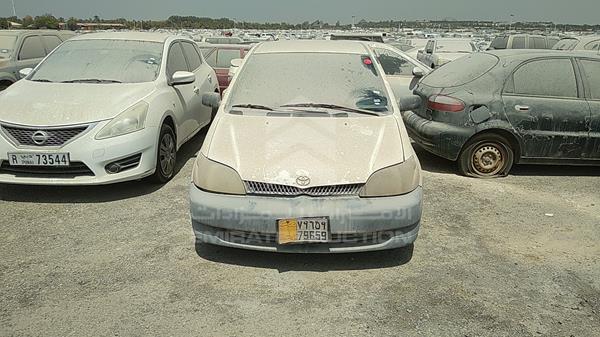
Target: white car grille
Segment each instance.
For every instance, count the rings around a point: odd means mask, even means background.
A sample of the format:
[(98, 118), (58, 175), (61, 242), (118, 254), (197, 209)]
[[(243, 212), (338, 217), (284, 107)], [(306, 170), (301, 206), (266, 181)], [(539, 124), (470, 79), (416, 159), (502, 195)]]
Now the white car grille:
[[(1, 127), (3, 132), (11, 138), (17, 145), (36, 146), (61, 146), (68, 142), (80, 134), (88, 128), (88, 125), (82, 126), (55, 128), (43, 128), (21, 127), (2, 125)], [(45, 141), (41, 142), (38, 139), (38, 143), (34, 139), (35, 133), (44, 135)]]
[(293, 186), (249, 181), (245, 181), (246, 193), (258, 195), (281, 196), (298, 196), (303, 195), (319, 197), (322, 196), (345, 196), (358, 195), (364, 184), (351, 184), (339, 185), (317, 186), (305, 188), (301, 188)]

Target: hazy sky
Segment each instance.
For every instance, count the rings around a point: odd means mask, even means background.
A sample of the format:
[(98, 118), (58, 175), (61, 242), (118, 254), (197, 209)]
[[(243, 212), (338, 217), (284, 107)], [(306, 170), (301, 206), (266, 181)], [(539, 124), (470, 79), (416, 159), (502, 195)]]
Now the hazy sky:
[[(277, 21), (299, 22), (319, 19), (334, 23), (338, 19), (343, 23), (350, 23), (352, 15), (369, 20), (400, 19), (488, 19), (500, 21), (510, 21), (510, 14), (515, 14), (515, 21), (552, 21), (560, 23), (579, 23), (600, 24), (600, 0), (292, 0), (101, 0), (14, 0), (18, 16), (30, 15), (34, 16), (49, 13), (59, 17), (91, 17), (97, 15), (103, 18), (164, 19), (171, 15), (188, 15), (214, 17), (226, 17), (249, 21)], [(12, 15), (11, 0), (0, 0), (0, 17)]]

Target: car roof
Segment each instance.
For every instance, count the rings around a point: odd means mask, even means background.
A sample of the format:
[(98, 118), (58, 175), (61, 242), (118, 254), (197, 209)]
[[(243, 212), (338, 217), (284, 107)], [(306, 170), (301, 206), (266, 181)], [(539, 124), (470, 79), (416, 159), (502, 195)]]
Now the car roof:
[(152, 42), (158, 42), (163, 43), (167, 41), (170, 37), (175, 37), (188, 40), (192, 40), (185, 36), (178, 36), (166, 33), (135, 32), (107, 32), (105, 33), (92, 33), (80, 35), (74, 38), (73, 40), (90, 40), (94, 39), (127, 40), (145, 41)]
[(243, 49), (248, 50), (252, 48), (255, 44), (217, 44), (205, 43), (197, 42), (197, 45), (201, 48), (207, 48), (228, 49)]
[(596, 35), (597, 34), (593, 35), (589, 35), (581, 36), (577, 39), (583, 43), (585, 43), (593, 41), (600, 39), (600, 35)]
[(588, 57), (593, 56), (600, 57), (596, 51), (564, 51), (560, 50), (538, 49), (507, 49), (503, 50), (496, 50), (481, 52), (494, 55), (500, 57), (504, 58), (527, 59), (535, 57), (566, 57)]
[(341, 40), (287, 40), (279, 41), (263, 42), (257, 45), (254, 50), (254, 54), (281, 53), (330, 53), (353, 54), (363, 54), (368, 53), (368, 48), (365, 43), (361, 41)]
[(46, 34), (50, 33), (55, 34), (69, 34), (67, 33), (75, 34), (75, 33), (71, 31), (59, 30), (0, 30), (0, 35), (10, 35), (17, 36), (27, 34)]

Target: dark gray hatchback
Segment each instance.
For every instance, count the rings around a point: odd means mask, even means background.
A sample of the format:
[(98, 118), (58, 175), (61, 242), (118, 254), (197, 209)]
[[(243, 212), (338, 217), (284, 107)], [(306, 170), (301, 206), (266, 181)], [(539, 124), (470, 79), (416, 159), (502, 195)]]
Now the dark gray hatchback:
[(404, 121), (413, 140), (431, 153), (458, 162), (460, 172), (465, 175), (479, 177), (491, 177), (507, 175), (514, 163), (589, 165), (600, 165), (600, 56), (596, 53), (540, 51), (525, 51), (521, 50), (475, 53), (452, 62), (424, 77), (413, 93), (420, 96), (422, 103), (419, 108), (403, 112)]

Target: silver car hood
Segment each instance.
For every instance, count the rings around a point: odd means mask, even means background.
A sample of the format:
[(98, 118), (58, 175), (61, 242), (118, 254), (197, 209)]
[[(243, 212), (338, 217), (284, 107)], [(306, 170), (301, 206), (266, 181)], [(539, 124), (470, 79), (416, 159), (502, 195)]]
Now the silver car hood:
[(296, 185), (296, 179), (300, 176), (310, 177), (310, 185), (305, 187), (359, 183), (365, 183), (371, 174), (378, 170), (404, 161), (403, 146), (397, 122), (393, 116), (336, 118), (320, 117), (282, 117), (240, 116), (225, 114), (219, 119), (207, 151), (208, 158), (234, 168), (240, 175), (243, 180), (289, 185)]
[(155, 83), (127, 84), (88, 84), (44, 83), (22, 80), (0, 93), (0, 122), (23, 125), (42, 126), (56, 126), (89, 123), (113, 118), (126, 109), (150, 94), (155, 88)]

